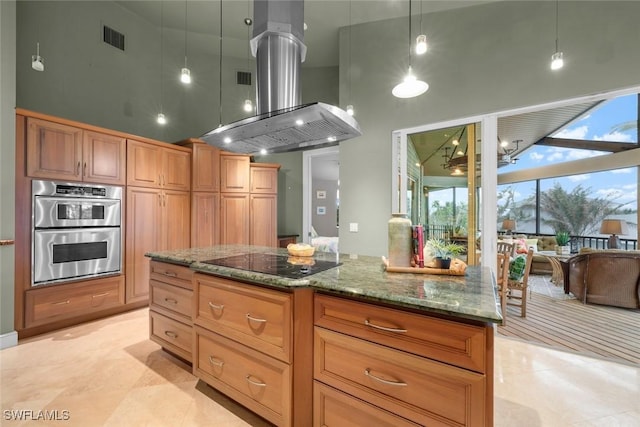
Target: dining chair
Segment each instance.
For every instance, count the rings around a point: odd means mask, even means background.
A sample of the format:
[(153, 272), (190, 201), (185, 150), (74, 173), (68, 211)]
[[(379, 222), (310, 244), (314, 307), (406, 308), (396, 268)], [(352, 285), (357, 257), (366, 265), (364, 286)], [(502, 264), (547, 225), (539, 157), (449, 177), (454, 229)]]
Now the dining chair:
[[(524, 273), (521, 279), (512, 279), (507, 274), (506, 285), (502, 287), (500, 295), (501, 299), (501, 306), (506, 308), (506, 306), (514, 306), (520, 308), (520, 317), (526, 317), (526, 313), (528, 280), (531, 268), (533, 257), (533, 249), (530, 248), (526, 255)], [(506, 318), (506, 310), (503, 310), (503, 318)], [(505, 323), (503, 319), (503, 326)]]
[(502, 325), (506, 325), (506, 293), (508, 290), (506, 284), (508, 280), (510, 256), (504, 253), (498, 253), (497, 256), (496, 283), (498, 290), (502, 315)]
[(497, 253), (501, 253), (506, 254), (512, 258), (515, 254), (514, 247), (514, 243), (512, 243), (504, 241), (498, 241), (497, 244)]

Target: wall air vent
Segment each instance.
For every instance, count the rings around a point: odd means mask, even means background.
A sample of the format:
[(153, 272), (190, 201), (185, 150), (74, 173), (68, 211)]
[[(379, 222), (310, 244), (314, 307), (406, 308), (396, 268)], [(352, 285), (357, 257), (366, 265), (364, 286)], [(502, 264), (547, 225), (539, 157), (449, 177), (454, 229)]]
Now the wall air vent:
[(240, 85), (246, 85), (251, 86), (251, 72), (241, 71), (237, 71), (237, 84)]
[(106, 43), (123, 51), (125, 50), (125, 35), (103, 24), (103, 41)]

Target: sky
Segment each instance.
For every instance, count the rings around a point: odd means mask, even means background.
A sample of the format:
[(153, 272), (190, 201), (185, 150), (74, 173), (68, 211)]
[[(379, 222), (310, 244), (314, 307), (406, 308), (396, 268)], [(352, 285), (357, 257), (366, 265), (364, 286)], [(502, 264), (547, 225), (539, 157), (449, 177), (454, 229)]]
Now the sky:
[[(575, 121), (567, 127), (552, 135), (557, 138), (568, 138), (586, 140), (596, 140), (634, 143), (638, 141), (637, 128), (623, 132), (616, 131), (612, 129), (617, 125), (625, 122), (637, 120), (637, 108), (638, 98), (636, 94), (632, 94), (607, 101), (591, 112)], [(634, 203), (637, 199), (637, 173), (636, 168), (626, 168), (612, 171), (578, 175), (546, 180), (541, 184), (542, 190), (551, 187), (557, 179), (568, 192), (580, 184), (584, 188), (590, 188), (592, 192), (600, 197), (610, 198), (621, 204), (629, 205), (635, 209)], [(516, 164), (500, 168), (500, 173), (537, 167), (608, 154), (600, 151), (580, 150), (556, 147), (534, 146), (520, 154)], [(526, 197), (530, 192), (526, 191), (528, 194), (516, 194), (516, 200)]]

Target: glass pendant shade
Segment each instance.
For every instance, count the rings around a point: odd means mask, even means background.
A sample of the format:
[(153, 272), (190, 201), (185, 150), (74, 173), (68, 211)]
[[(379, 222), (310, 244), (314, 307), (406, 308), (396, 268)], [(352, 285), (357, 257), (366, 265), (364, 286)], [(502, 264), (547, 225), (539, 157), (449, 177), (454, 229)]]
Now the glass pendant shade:
[(564, 64), (563, 57), (563, 52), (556, 52), (552, 55), (551, 60), (551, 64), (550, 66), (551, 70), (557, 70), (562, 68)]
[(354, 114), (354, 109), (353, 105), (347, 105), (346, 110), (347, 114), (351, 116), (355, 115)]
[(192, 80), (191, 78), (191, 74), (189, 68), (182, 68), (181, 70), (180, 81), (185, 84), (190, 84)]
[(400, 83), (393, 88), (392, 93), (395, 97), (402, 98), (410, 98), (418, 96), (424, 93), (428, 90), (429, 86), (426, 82), (419, 80), (413, 75), (411, 66), (409, 68), (407, 74), (401, 83)]
[(163, 113), (159, 113), (157, 116), (157, 123), (163, 125), (167, 123), (167, 121), (165, 116)]
[(253, 104), (251, 100), (250, 99), (246, 99), (243, 105), (244, 111), (249, 112), (253, 111)]
[(39, 55), (39, 43), (37, 43), (37, 51), (36, 55), (32, 55), (32, 61), (31, 65), (33, 70), (40, 71), (40, 72), (44, 71), (44, 58)]
[(426, 35), (422, 34), (417, 36), (416, 41), (416, 46), (415, 50), (417, 55), (421, 55), (427, 52), (428, 48), (427, 40)]

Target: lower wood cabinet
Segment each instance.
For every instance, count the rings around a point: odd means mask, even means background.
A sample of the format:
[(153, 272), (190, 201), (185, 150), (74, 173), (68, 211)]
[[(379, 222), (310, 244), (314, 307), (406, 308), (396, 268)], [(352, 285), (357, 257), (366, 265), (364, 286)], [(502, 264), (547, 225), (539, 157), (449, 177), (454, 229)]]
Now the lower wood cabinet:
[(193, 330), (192, 317), (193, 305), (192, 277), (194, 273), (189, 267), (154, 261), (150, 261), (150, 267), (149, 296), (150, 339), (160, 345), (166, 350), (189, 362), (192, 362)]
[(124, 305), (124, 276), (120, 275), (104, 278), (70, 283), (66, 284), (35, 287), (27, 291), (25, 297), (25, 327), (32, 327), (96, 312)]

